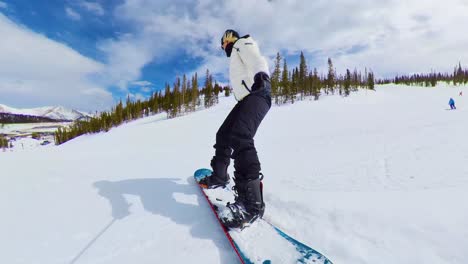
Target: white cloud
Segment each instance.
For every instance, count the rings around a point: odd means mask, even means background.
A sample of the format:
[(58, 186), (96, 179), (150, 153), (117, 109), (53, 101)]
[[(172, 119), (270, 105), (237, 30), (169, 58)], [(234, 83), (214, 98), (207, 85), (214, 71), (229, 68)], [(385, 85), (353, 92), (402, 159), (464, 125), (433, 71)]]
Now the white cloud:
[(148, 86), (152, 85), (152, 83), (148, 81), (135, 81), (131, 83), (132, 85), (141, 86)]
[(146, 98), (147, 97), (139, 93), (129, 93), (128, 95), (130, 99), (135, 101), (137, 100), (144, 101)]
[(208, 67), (213, 73), (227, 75), (228, 62), (219, 47), (219, 40), (223, 31), (228, 28), (236, 29), (241, 34), (251, 34), (259, 43), (261, 50), (272, 61), (277, 51), (287, 54), (297, 54), (302, 51), (315, 56), (308, 59), (310, 65), (325, 70), (327, 57), (332, 57), (339, 71), (345, 68), (372, 68), (377, 75), (390, 76), (396, 73), (406, 73), (415, 71), (450, 70), (459, 60), (468, 64), (468, 54), (465, 50), (468, 44), (468, 35), (463, 33), (468, 22), (468, 5), (462, 0), (412, 2), (393, 0), (380, 0), (348, 1), (344, 0), (324, 1), (293, 0), (275, 1), (260, 1), (242, 0), (234, 1), (200, 0), (195, 2), (177, 1), (127, 0), (113, 12), (117, 18), (132, 24), (135, 30), (130, 37), (126, 36), (106, 42), (101, 43), (100, 48), (108, 53), (113, 76), (121, 76), (120, 83), (124, 89), (127, 83), (140, 77), (141, 70), (148, 62), (160, 60), (181, 49), (195, 57), (203, 58), (204, 62), (197, 70), (200, 75)]
[(8, 7), (8, 5), (4, 2), (0, 1), (0, 9), (7, 9)]
[(121, 89), (125, 91), (127, 88), (129, 83), (140, 78), (141, 76), (141, 69), (154, 58), (154, 56), (150, 41), (140, 36), (128, 35), (124, 35), (118, 40), (113, 40), (111, 39), (104, 41), (98, 45), (98, 48), (102, 50), (108, 54), (106, 70), (104, 74), (104, 78), (105, 82), (116, 84)]
[(30, 107), (50, 105), (62, 105), (78, 109), (90, 111), (108, 109), (113, 103), (112, 95), (98, 83), (92, 79), (103, 71), (104, 65), (81, 55), (69, 47), (51, 40), (44, 36), (16, 24), (0, 13), (0, 36), (9, 36), (0, 42), (0, 90), (0, 97), (1, 103), (15, 107)]
[(152, 91), (153, 90), (149, 87), (142, 87), (140, 90), (143, 92), (147, 93)]
[[(464, 0), (447, 0), (443, 2), (432, 0), (411, 3), (394, 0), (367, 0), (350, 2), (345, 0), (321, 1), (295, 0), (271, 1), (255, 1), (247, 0), (229, 1), (207, 0), (188, 1), (182, 0), (126, 0), (111, 13), (118, 23), (122, 23), (128, 31), (114, 38), (102, 40), (97, 43), (98, 49), (106, 54), (105, 65), (83, 56), (66, 46), (15, 24), (0, 13), (0, 36), (10, 36), (0, 41), (0, 103), (15, 102), (46, 102), (84, 106), (88, 109), (108, 107), (112, 101), (112, 95), (102, 88), (116, 85), (126, 92), (129, 85), (145, 87), (151, 86), (141, 80), (143, 67), (151, 62), (160, 63), (181, 53), (202, 59), (203, 63), (196, 70), (202, 77), (208, 67), (213, 74), (227, 76), (228, 61), (220, 47), (220, 36), (228, 27), (238, 30), (240, 34), (251, 34), (258, 42), (263, 53), (272, 61), (277, 51), (287, 54), (297, 54), (301, 51), (314, 55), (308, 58), (309, 65), (325, 70), (327, 57), (331, 57), (339, 72), (344, 72), (344, 68), (372, 68), (377, 75), (391, 76), (397, 73), (404, 73), (435, 70), (450, 71), (457, 62), (468, 63), (468, 35), (464, 34), (468, 19), (468, 6)], [(82, 1), (77, 5), (99, 16), (106, 14), (103, 8), (98, 2)], [(66, 12), (71, 18), (76, 10), (71, 9)]]
[(103, 8), (99, 3), (95, 2), (92, 2), (84, 1), (79, 3), (79, 5), (83, 8), (84, 8), (89, 11), (97, 15), (101, 16), (105, 14), (105, 10)]
[(71, 8), (70, 7), (66, 7), (65, 10), (68, 17), (73, 20), (77, 21), (81, 19), (81, 15), (75, 11)]
[(468, 63), (468, 53), (464, 51), (468, 45), (468, 35), (462, 34), (468, 21), (466, 14), (468, 10), (468, 6), (462, 6), (457, 0), (443, 1), (426, 1), (422, 7), (420, 2), (409, 2), (404, 5), (396, 5), (387, 13), (392, 15), (382, 32), (373, 34), (367, 43), (370, 48), (360, 53), (340, 56), (336, 62), (342, 65), (366, 65), (372, 67), (378, 74), (394, 76), (394, 74), (399, 73), (429, 72), (433, 70), (451, 72), (458, 62)]

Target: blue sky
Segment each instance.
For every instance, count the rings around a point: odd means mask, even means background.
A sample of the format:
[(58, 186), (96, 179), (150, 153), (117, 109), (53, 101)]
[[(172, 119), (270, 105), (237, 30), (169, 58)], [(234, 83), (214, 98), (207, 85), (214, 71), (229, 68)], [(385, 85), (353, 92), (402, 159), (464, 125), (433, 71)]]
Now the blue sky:
[(176, 0), (35, 0), (0, 0), (0, 74), (0, 103), (19, 108), (57, 105), (89, 111), (110, 109), (121, 97), (146, 98), (151, 92), (162, 88), (165, 82), (172, 83), (177, 75), (203, 74), (209, 68), (219, 82), (228, 83), (228, 61), (219, 47), (220, 36), (226, 28), (235, 28), (242, 34), (250, 34), (257, 40), (264, 55), (272, 65), (276, 52), (287, 58), (290, 67), (296, 65), (300, 51), (305, 53), (309, 66), (325, 71), (327, 58), (331, 56), (338, 71), (343, 73), (346, 68), (370, 68), (379, 76), (391, 76), (402, 73), (427, 72), (432, 70), (451, 71), (455, 64), (468, 62), (468, 37), (462, 34), (468, 21), (468, 5), (465, 0), (429, 1), (368, 0), (351, 2), (344, 0), (316, 1), (298, 0), (196, 0), (192, 1)]
[[(98, 43), (107, 39), (116, 39), (122, 34), (133, 32), (132, 24), (116, 19), (112, 11), (124, 1), (101, 1), (97, 2), (85, 1), (63, 1), (59, 0), (43, 1), (13, 0), (15, 1), (2, 1), (8, 7), (3, 10), (3, 14), (16, 23), (24, 26), (53, 40), (68, 46), (83, 55), (97, 61), (107, 63), (107, 55), (105, 51), (97, 48)], [(167, 82), (172, 83), (175, 76), (190, 72), (200, 64), (200, 60), (186, 55), (185, 50), (180, 50), (159, 61), (151, 61), (141, 69), (141, 80), (135, 80), (136, 83), (143, 82), (150, 84), (142, 88), (142, 85), (128, 84), (128, 88), (123, 90), (111, 84), (106, 87), (112, 92), (114, 99), (126, 98), (128, 94), (135, 97), (145, 97), (158, 90)]]

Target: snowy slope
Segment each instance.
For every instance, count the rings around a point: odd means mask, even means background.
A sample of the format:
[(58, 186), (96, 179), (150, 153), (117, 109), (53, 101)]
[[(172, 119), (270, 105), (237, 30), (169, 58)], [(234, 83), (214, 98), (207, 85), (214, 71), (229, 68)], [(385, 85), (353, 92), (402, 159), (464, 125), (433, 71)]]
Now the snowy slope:
[(23, 115), (27, 115), (45, 117), (58, 120), (74, 120), (89, 116), (91, 115), (75, 110), (68, 109), (60, 106), (55, 106), (43, 107), (28, 109), (18, 109), (10, 107), (0, 104), (0, 113), (7, 113)]
[[(265, 178), (266, 218), (297, 238), (325, 254), (336, 264), (385, 263), (437, 263), (444, 264), (465, 263), (468, 258), (468, 206), (465, 202), (468, 198), (468, 140), (468, 98), (457, 96), (461, 88), (468, 94), (468, 88), (439, 87), (435, 89), (388, 85), (377, 88), (376, 92), (362, 91), (347, 98), (325, 97), (316, 102), (299, 102), (293, 105), (272, 108), (258, 132), (256, 140)], [(191, 178), (195, 168), (209, 165), (216, 130), (235, 103), (233, 98), (225, 98), (218, 106), (176, 119), (165, 120), (163, 115), (146, 118), (124, 125), (105, 134), (82, 136), (61, 146), (27, 152), (0, 153), (0, 235), (1, 263), (237, 263), (237, 259)], [(455, 111), (446, 110), (449, 97), (454, 97), (459, 109)]]

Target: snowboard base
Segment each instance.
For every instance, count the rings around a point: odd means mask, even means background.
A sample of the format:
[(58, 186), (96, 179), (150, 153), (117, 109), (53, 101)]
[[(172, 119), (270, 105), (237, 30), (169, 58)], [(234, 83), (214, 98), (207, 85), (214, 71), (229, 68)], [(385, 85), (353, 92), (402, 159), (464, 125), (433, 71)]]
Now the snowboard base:
[[(234, 194), (231, 189), (232, 185), (228, 185), (226, 188), (208, 189), (200, 188), (229, 241), (242, 263), (247, 264), (259, 263), (264, 264), (302, 263), (306, 264), (310, 263), (319, 264), (331, 264), (333, 263), (320, 253), (312, 248), (300, 242), (287, 234), (279, 228), (262, 218), (257, 220), (253, 223), (243, 229), (233, 229), (229, 230), (224, 227), (217, 213), (224, 209), (227, 202), (234, 202)], [(205, 177), (210, 177), (213, 172), (209, 169), (199, 169), (194, 172), (194, 177), (197, 183)]]

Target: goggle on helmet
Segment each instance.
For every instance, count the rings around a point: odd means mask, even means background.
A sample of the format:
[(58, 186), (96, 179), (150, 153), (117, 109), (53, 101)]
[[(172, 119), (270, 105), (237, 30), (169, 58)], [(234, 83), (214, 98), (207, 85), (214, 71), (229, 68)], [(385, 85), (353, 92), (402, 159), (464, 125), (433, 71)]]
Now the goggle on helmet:
[(236, 31), (229, 29), (227, 30), (226, 30), (221, 39), (221, 48), (223, 48), (223, 45), (225, 41), (229, 42), (229, 43), (234, 42), (239, 38), (239, 34)]

